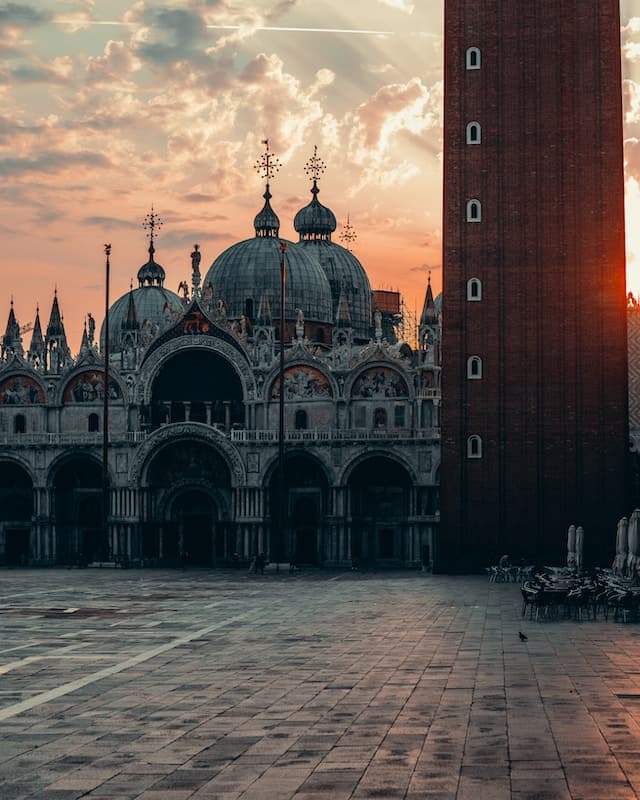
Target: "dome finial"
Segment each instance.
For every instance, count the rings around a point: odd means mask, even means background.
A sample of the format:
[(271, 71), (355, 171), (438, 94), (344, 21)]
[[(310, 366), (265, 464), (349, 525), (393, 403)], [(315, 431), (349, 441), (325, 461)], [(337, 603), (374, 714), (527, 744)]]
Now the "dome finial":
[(352, 248), (351, 245), (358, 237), (353, 226), (351, 225), (350, 220), (350, 215), (348, 212), (347, 219), (347, 223), (343, 227), (343, 229), (339, 235), (340, 241), (344, 243), (345, 248), (350, 252), (352, 252)]
[(266, 181), (266, 192), (269, 193), (269, 185), (270, 181), (281, 168), (281, 164), (278, 158), (272, 154), (269, 148), (269, 139), (264, 139), (261, 143), (265, 145), (265, 151), (255, 163), (254, 168), (262, 179)]
[(150, 213), (145, 216), (142, 226), (149, 231), (146, 235), (150, 242), (148, 251), (150, 256), (150, 260), (153, 260), (153, 256), (155, 252), (154, 241), (156, 234), (156, 230), (159, 230), (163, 224), (161, 220), (154, 210), (153, 204), (152, 204)]
[(306, 163), (304, 169), (309, 179), (313, 181), (313, 185), (311, 191), (314, 196), (318, 194), (319, 190), (317, 184), (325, 170), (326, 166), (322, 159), (317, 154), (317, 145), (314, 145), (314, 152), (313, 154)]
[(137, 275), (140, 289), (145, 285), (151, 286), (155, 285), (162, 288), (164, 283), (165, 275), (164, 269), (160, 265), (155, 262), (154, 257), (155, 249), (154, 242), (157, 235), (157, 231), (162, 227), (163, 223), (155, 211), (152, 204), (150, 213), (146, 215), (142, 223), (142, 227), (149, 231), (146, 235), (149, 240), (149, 261), (140, 268)]
[(278, 237), (279, 233), (280, 222), (277, 216), (272, 209), (269, 202), (272, 197), (270, 190), (270, 180), (279, 170), (281, 166), (279, 159), (270, 152), (268, 138), (262, 141), (266, 148), (259, 160), (255, 163), (254, 168), (258, 173), (266, 182), (264, 197), (265, 203), (263, 208), (254, 219), (254, 228), (256, 232), (256, 236), (263, 237)]

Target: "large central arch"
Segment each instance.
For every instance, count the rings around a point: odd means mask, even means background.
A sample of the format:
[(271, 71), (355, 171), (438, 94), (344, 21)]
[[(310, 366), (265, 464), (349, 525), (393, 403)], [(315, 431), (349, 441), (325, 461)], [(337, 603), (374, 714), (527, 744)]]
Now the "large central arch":
[(271, 517), (270, 558), (277, 561), (290, 560), (296, 563), (314, 565), (322, 562), (324, 525), (328, 500), (328, 481), (324, 469), (316, 459), (304, 453), (291, 453), (286, 456), (284, 462), (284, 490), (281, 486), (279, 469), (277, 464), (270, 476), (269, 486)]
[(349, 502), (352, 521), (351, 530), (351, 550), (354, 563), (372, 563), (393, 564), (404, 560), (406, 532), (409, 526), (412, 481), (408, 470), (396, 460), (383, 455), (372, 455), (359, 462), (350, 473), (348, 480)]
[(227, 550), (233, 546), (230, 520), (231, 502), (231, 470), (224, 456), (208, 442), (198, 438), (183, 438), (169, 442), (152, 455), (145, 472), (146, 511), (142, 529), (142, 558), (169, 564), (180, 564), (186, 566), (211, 566), (228, 556)]

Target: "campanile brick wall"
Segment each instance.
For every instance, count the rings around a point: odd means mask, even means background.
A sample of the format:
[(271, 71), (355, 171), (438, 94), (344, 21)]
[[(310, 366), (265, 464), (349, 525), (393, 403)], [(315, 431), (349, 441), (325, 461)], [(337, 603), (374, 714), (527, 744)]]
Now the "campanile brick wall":
[[(626, 507), (627, 381), (622, 107), (619, 0), (445, 0), (444, 260), (442, 410), (442, 558), (449, 568), (488, 564), (505, 551), (516, 557), (561, 563), (566, 555), (566, 529), (571, 522), (585, 526), (586, 558), (605, 564), (610, 559), (617, 519), (631, 510)], [(466, 439), (474, 433), (483, 438), (483, 458), (466, 459)], [(466, 223), (465, 204), (471, 197), (482, 201), (482, 222)], [(482, 280), (482, 302), (466, 301), (466, 282), (473, 276)], [(483, 379), (467, 380), (466, 363), (470, 355), (482, 357)], [(481, 124), (482, 143), (466, 145), (466, 126), (471, 120)], [(481, 69), (466, 70), (466, 49), (481, 49)]]

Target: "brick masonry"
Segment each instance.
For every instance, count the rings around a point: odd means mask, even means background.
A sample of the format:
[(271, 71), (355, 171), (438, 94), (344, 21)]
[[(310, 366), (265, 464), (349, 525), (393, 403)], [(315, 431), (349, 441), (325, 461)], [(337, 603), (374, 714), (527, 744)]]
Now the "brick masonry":
[[(445, 96), (442, 521), (449, 565), (487, 562), (504, 551), (515, 557), (563, 560), (567, 526), (573, 522), (586, 527), (587, 561), (607, 561), (615, 522), (626, 511), (627, 377), (622, 132), (619, 14), (618, 0), (528, 3), (511, 0), (447, 0), (445, 7)], [(483, 459), (466, 459), (466, 439), (473, 433), (483, 437)], [(472, 354), (483, 358), (483, 380), (466, 379), (466, 360)], [(466, 281), (473, 276), (482, 280), (482, 302), (466, 302)], [(482, 222), (465, 222), (465, 203), (472, 197), (482, 202)], [(469, 121), (481, 123), (482, 144), (467, 146), (464, 132)], [(481, 70), (465, 69), (465, 51), (471, 45), (481, 49)]]

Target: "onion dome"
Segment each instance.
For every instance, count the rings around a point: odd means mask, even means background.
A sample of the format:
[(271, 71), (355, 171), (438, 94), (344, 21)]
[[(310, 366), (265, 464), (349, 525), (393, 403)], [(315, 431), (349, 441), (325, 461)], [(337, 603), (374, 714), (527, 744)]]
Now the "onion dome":
[(254, 227), (257, 237), (278, 237), (279, 233), (280, 223), (279, 219), (271, 207), (270, 202), (272, 196), (269, 189), (269, 184), (267, 183), (264, 195), (265, 203), (262, 209), (254, 219)]
[[(138, 288), (132, 288), (113, 303), (109, 310), (109, 346), (112, 353), (121, 352), (124, 331), (140, 330), (143, 335), (156, 334), (174, 320), (177, 315), (184, 312), (184, 304), (180, 296), (164, 287), (165, 269), (154, 261), (155, 250), (154, 243), (156, 232), (162, 224), (152, 207), (151, 213), (146, 216), (143, 226), (149, 230), (149, 261), (138, 270)], [(104, 322), (99, 339), (104, 346)]]
[(299, 235), (301, 241), (305, 239), (330, 239), (331, 234), (336, 230), (337, 225), (335, 215), (331, 210), (320, 203), (317, 198), (319, 191), (316, 180), (314, 180), (312, 189), (313, 199), (308, 205), (298, 211), (294, 219), (294, 228)]

